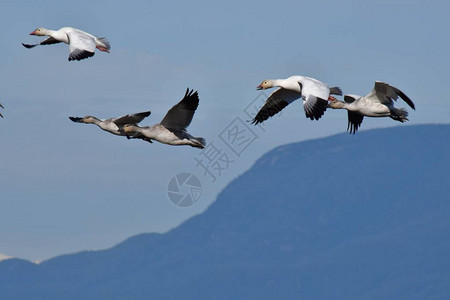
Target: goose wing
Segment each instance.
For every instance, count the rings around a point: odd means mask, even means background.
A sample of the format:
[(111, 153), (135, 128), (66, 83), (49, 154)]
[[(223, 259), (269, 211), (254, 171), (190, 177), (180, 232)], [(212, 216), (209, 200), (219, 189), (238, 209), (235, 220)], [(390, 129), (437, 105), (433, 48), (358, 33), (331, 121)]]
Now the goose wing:
[(405, 101), (411, 108), (415, 109), (415, 106), (412, 100), (405, 94), (400, 90), (386, 83), (380, 81), (376, 81), (373, 89), (367, 97), (371, 100), (375, 102), (379, 102), (383, 104), (390, 104), (392, 100), (396, 101), (399, 97)]
[(134, 133), (136, 134), (129, 136), (131, 135), (126, 135), (127, 139), (140, 139), (146, 141), (150, 143), (153, 143), (152, 140), (141, 133)]
[(29, 49), (32, 48), (33, 48), (39, 45), (47, 45), (54, 44), (62, 42), (58, 40), (50, 36), (51, 37), (49, 37), (37, 44), (28, 44), (22, 43), (23, 46)]
[(362, 123), (364, 117), (365, 116), (356, 112), (348, 111), (348, 124), (347, 131), (349, 131), (349, 133), (354, 134), (357, 132)]
[(300, 83), (302, 97), (304, 101), (303, 106), (305, 111), (305, 115), (312, 120), (318, 120), (324, 113), (327, 108), (328, 104), (328, 99), (330, 94), (330, 90), (328, 86), (324, 83), (318, 80), (309, 77), (305, 77), (297, 83)]
[(178, 130), (183, 130), (187, 128), (190, 124), (192, 120), (199, 103), (199, 99), (197, 91), (190, 90), (187, 88), (185, 95), (181, 101), (177, 104), (172, 107), (167, 113), (163, 119), (160, 124), (167, 128)]
[(115, 123), (118, 126), (122, 126), (126, 124), (137, 124), (141, 122), (144, 118), (148, 117), (151, 113), (150, 111), (145, 111), (147, 112), (143, 112), (132, 114), (126, 115), (116, 118), (110, 120)]
[(352, 103), (356, 100), (360, 98), (360, 96), (348, 94), (347, 94), (345, 95), (344, 96), (344, 101), (347, 103)]
[(273, 92), (266, 101), (263, 107), (259, 111), (253, 119), (251, 123), (256, 125), (263, 122), (276, 114), (286, 107), (288, 105), (297, 99), (302, 95), (296, 91), (279, 88)]
[(306, 117), (311, 119), (312, 120), (317, 120), (321, 118), (321, 117), (325, 112), (328, 106), (328, 100), (311, 95), (307, 95), (309, 96), (304, 97), (303, 107), (304, 107)]
[(95, 53), (96, 44), (94, 38), (87, 34), (82, 31), (75, 30), (71, 30), (66, 33), (69, 40), (69, 56), (68, 61), (77, 60), (81, 60), (93, 56)]

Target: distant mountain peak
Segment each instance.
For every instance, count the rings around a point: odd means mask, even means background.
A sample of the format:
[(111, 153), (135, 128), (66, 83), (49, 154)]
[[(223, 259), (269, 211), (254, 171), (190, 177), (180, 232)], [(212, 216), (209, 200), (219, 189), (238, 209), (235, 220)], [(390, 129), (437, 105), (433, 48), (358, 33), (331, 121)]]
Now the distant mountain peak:
[(14, 257), (3, 254), (0, 253), (0, 261), (1, 261), (13, 258)]

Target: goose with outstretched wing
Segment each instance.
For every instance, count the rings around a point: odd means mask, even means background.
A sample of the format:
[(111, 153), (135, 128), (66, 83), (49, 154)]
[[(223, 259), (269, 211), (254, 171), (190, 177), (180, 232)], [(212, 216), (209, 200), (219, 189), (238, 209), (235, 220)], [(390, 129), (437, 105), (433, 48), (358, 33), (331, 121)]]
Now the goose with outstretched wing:
[(268, 79), (263, 81), (257, 88), (258, 90), (262, 90), (274, 87), (280, 87), (269, 96), (264, 105), (259, 111), (252, 121), (255, 125), (263, 122), (279, 112), (291, 103), (300, 98), (303, 98), (303, 106), (306, 117), (312, 120), (317, 120), (321, 118), (328, 106), (328, 100), (333, 98), (330, 94), (342, 95), (342, 90), (338, 87), (330, 87), (326, 84), (316, 79), (304, 76), (295, 75), (285, 79)]
[(376, 81), (373, 90), (365, 96), (351, 95), (349, 94), (344, 96), (344, 101), (340, 101), (336, 99), (332, 99), (329, 105), (330, 108), (337, 109), (346, 109), (348, 112), (348, 125), (347, 130), (354, 135), (358, 130), (362, 123), (364, 116), (371, 117), (389, 117), (396, 121), (403, 122), (408, 121), (408, 111), (404, 108), (398, 108), (394, 107), (394, 101), (400, 98), (408, 104), (411, 108), (415, 110), (415, 105), (411, 99), (407, 95), (397, 88), (381, 81)]
[(78, 60), (77, 61), (94, 56), (96, 47), (101, 51), (109, 53), (110, 47), (109, 41), (105, 38), (99, 38), (82, 30), (70, 27), (64, 27), (58, 30), (51, 30), (44, 28), (38, 28), (29, 34), (31, 35), (42, 36), (48, 36), (48, 38), (37, 44), (28, 44), (22, 43), (23, 46), (30, 49), (40, 45), (48, 45), (63, 42), (69, 45), (69, 54), (68, 61)]
[[(194, 137), (187, 132), (187, 128), (190, 124), (192, 120), (199, 103), (198, 91), (189, 90), (188, 88), (182, 100), (171, 108), (161, 122), (152, 126), (142, 127), (132, 124), (128, 124), (123, 127), (124, 132), (130, 135), (131, 138), (146, 138), (170, 145), (187, 145), (198, 148), (205, 148), (205, 139), (201, 137)], [(136, 131), (136, 134), (131, 134)]]
[[(77, 117), (69, 117), (70, 120), (77, 123), (91, 124), (95, 124), (103, 130), (116, 135), (129, 137), (131, 133), (126, 134), (123, 128), (125, 124), (132, 124), (136, 125), (141, 122), (144, 118), (148, 117), (151, 113), (150, 111), (140, 112), (141, 113), (130, 114), (115, 118), (103, 119), (99, 119), (93, 116)], [(145, 140), (151, 142), (145, 138), (142, 138)]]

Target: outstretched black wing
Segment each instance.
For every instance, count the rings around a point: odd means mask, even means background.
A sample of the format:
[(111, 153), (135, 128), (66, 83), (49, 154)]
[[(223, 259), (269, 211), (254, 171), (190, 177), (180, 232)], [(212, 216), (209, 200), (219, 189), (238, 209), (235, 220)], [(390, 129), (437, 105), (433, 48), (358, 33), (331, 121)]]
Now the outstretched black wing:
[(278, 113), (288, 105), (300, 97), (300, 93), (293, 91), (279, 88), (272, 93), (266, 101), (263, 107), (259, 111), (253, 119), (251, 123), (256, 125), (263, 122)]
[(175, 129), (180, 130), (186, 129), (190, 124), (193, 118), (195, 112), (199, 104), (199, 99), (197, 91), (190, 90), (188, 88), (182, 100), (171, 108), (163, 119), (160, 124), (167, 128)]
[(350, 111), (348, 111), (348, 123), (347, 132), (348, 130), (350, 134), (355, 134), (358, 130), (362, 123), (364, 116), (358, 113)]
[(59, 41), (52, 37), (48, 37), (48, 38), (37, 44), (32, 44), (34, 45), (28, 44), (26, 44), (22, 43), (23, 46), (29, 49), (32, 48), (33, 48), (39, 45), (47, 45), (59, 43), (62, 41)]

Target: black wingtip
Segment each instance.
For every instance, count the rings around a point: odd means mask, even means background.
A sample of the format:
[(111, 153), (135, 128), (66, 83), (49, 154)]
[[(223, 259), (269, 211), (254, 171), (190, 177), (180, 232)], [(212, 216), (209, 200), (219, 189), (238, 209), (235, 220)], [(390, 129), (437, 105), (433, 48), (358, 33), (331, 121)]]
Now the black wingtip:
[(191, 89), (188, 87), (186, 91), (185, 96), (184, 95), (183, 99), (192, 98), (199, 99), (198, 92), (199, 91), (193, 91), (195, 90)]
[(404, 93), (401, 90), (397, 89), (396, 89), (397, 92), (400, 97), (414, 110), (415, 110), (415, 105), (411, 99)]
[(69, 118), (71, 121), (79, 123), (80, 122), (82, 118), (78, 117), (69, 117)]
[(255, 125), (255, 126), (259, 124), (260, 123), (262, 122), (260, 121), (255, 117), (252, 121), (251, 119), (251, 124)]
[(343, 93), (341, 88), (336, 86), (337, 87), (331, 87), (330, 90), (330, 94), (332, 94), (342, 96), (343, 94)]
[(198, 91), (194, 91), (194, 89), (189, 89), (191, 88), (187, 87), (186, 92), (184, 97), (185, 97), (197, 96), (198, 98)]
[(37, 45), (33, 45), (22, 43), (22, 44), (25, 48), (30, 49), (36, 46)]
[(68, 60), (71, 61), (76, 60), (78, 61), (91, 57), (95, 55), (95, 52), (93, 52), (82, 50), (84, 51), (79, 51), (73, 52), (69, 55)]
[(317, 98), (317, 102), (313, 106), (306, 109), (305, 110), (305, 116), (311, 120), (319, 120), (324, 114), (328, 106), (328, 101), (320, 98)]
[(358, 125), (356, 124), (354, 124), (350, 122), (348, 122), (347, 130), (349, 134), (354, 135), (356, 132), (358, 128)]

